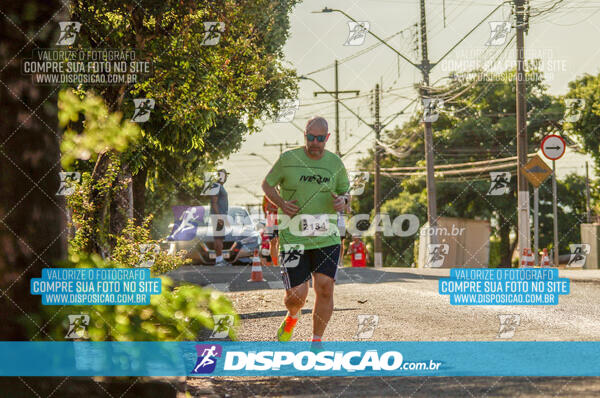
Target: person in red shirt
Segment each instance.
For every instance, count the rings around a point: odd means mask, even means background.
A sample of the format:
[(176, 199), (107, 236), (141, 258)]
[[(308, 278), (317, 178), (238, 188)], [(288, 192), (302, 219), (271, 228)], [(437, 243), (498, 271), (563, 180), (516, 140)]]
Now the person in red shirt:
[(272, 265), (272, 260), (270, 252), (270, 238), (267, 234), (265, 229), (263, 229), (260, 234), (261, 238), (260, 256), (261, 260), (261, 265), (265, 266), (268, 265)]
[(366, 260), (368, 253), (366, 246), (362, 241), (359, 236), (354, 235), (353, 240), (349, 246), (347, 254), (351, 256), (351, 261), (352, 267), (366, 267)]

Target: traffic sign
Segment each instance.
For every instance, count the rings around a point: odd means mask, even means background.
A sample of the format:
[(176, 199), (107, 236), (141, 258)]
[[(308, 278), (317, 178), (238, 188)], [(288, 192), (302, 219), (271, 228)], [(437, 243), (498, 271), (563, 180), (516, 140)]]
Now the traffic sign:
[(547, 136), (542, 140), (541, 147), (542, 152), (545, 157), (551, 160), (557, 160), (563, 156), (565, 152), (566, 148), (566, 144), (565, 140), (561, 137), (557, 135), (552, 134)]
[(521, 168), (521, 171), (530, 183), (536, 188), (538, 188), (546, 178), (552, 174), (552, 169), (536, 154), (525, 166)]

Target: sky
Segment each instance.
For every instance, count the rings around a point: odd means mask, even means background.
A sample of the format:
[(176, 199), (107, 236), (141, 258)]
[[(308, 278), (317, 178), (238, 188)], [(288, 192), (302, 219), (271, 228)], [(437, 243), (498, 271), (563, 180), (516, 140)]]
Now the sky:
[[(419, 20), (419, 0), (360, 0), (328, 1), (306, 0), (295, 7), (290, 17), (290, 35), (284, 49), (286, 63), (300, 75), (307, 75), (329, 90), (334, 90), (334, 60), (339, 60), (339, 90), (360, 90), (359, 94), (342, 94), (343, 102), (368, 123), (373, 123), (369, 93), (378, 82), (382, 88), (380, 119), (386, 121), (408, 105), (406, 112), (393, 120), (389, 127), (399, 126), (417, 110), (414, 100), (417, 95), (414, 85), (422, 81), (421, 72), (369, 34), (361, 45), (344, 45), (349, 35), (348, 19), (340, 13), (312, 13), (325, 7), (342, 10), (356, 20), (369, 23), (369, 29), (406, 57), (416, 63), (421, 62), (415, 23)], [(540, 58), (550, 94), (559, 95), (566, 94), (568, 82), (586, 73), (598, 74), (600, 65), (600, 47), (594, 43), (600, 32), (600, 1), (564, 0), (548, 12), (540, 13), (553, 5), (557, 0), (531, 0), (530, 29), (525, 37), (526, 59)], [(292, 123), (267, 121), (261, 131), (246, 138), (240, 151), (221, 163), (230, 173), (226, 184), (231, 205), (259, 204), (262, 199), (261, 182), (280, 153), (279, 143), (303, 144), (302, 130), (310, 116), (321, 115), (328, 119), (331, 136), (326, 148), (335, 151), (334, 127), (334, 103), (329, 95), (313, 95), (322, 89), (311, 80), (299, 80), (299, 106)], [(501, 1), (426, 0), (429, 60), (434, 63), (499, 5)], [(502, 6), (476, 29), (432, 70), (430, 80), (433, 86), (444, 81), (453, 70), (470, 70), (474, 66), (503, 70), (512, 66), (516, 55), (514, 40), (507, 45), (485, 46), (490, 38), (490, 22), (509, 21), (511, 6), (507, 3)], [(374, 144), (371, 129), (340, 105), (340, 147), (347, 170), (354, 170), (355, 162)], [(556, 162), (558, 178), (572, 172), (584, 175), (586, 157), (567, 149), (566, 154)]]

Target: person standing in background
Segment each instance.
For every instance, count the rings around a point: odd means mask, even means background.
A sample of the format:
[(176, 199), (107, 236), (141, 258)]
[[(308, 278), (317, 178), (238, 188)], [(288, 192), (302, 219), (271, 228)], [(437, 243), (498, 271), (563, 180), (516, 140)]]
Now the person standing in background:
[(211, 197), (210, 215), (214, 229), (214, 245), (216, 257), (215, 262), (215, 266), (229, 266), (230, 264), (223, 259), (222, 251), (223, 249), (223, 238), (225, 222), (228, 212), (228, 194), (224, 187), (228, 174), (225, 169), (218, 170), (219, 178), (215, 184), (219, 184), (218, 192)]

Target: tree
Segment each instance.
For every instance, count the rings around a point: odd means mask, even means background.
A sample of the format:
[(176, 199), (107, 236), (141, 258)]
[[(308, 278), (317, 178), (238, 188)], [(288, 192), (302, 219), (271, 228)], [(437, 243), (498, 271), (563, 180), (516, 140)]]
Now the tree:
[[(567, 140), (576, 143), (582, 150), (593, 158), (594, 162), (593, 166), (597, 177), (600, 173), (600, 110), (597, 103), (600, 99), (600, 74), (595, 76), (587, 74), (583, 76), (568, 83), (569, 90), (562, 100), (570, 106), (564, 105), (567, 109), (566, 120), (564, 124), (564, 129)], [(598, 194), (592, 189), (592, 208), (595, 209), (595, 213), (598, 214)], [(592, 181), (591, 186), (594, 187), (598, 185)]]
[(595, 76), (586, 74), (582, 77), (574, 80), (568, 83), (569, 90), (563, 99), (577, 99), (584, 100), (585, 104), (576, 101), (571, 104), (568, 115), (574, 117), (569, 121), (565, 121), (565, 130), (568, 134), (568, 137), (580, 145), (583, 151), (591, 155), (595, 162), (596, 171), (600, 170), (600, 110), (597, 105), (600, 100), (600, 74)]
[[(100, 153), (92, 172), (93, 181), (98, 181), (106, 174), (113, 162), (118, 162), (119, 172), (114, 183), (118, 190), (103, 196), (95, 191), (93, 196), (96, 203), (95, 224), (104, 225), (107, 215), (102, 212), (109, 200), (110, 233), (118, 234), (131, 214), (135, 213), (138, 221), (144, 216), (146, 186), (151, 187), (151, 192), (174, 191), (173, 187), (191, 173), (198, 173), (200, 168), (210, 168), (219, 160), (238, 149), (245, 135), (257, 130), (257, 121), (264, 116), (272, 116), (278, 107), (278, 100), (293, 97), (297, 89), (293, 71), (282, 64), (282, 49), (288, 34), (288, 14), (297, 1), (293, 0), (273, 2), (265, 0), (246, 2), (227, 0), (212, 2), (178, 1), (171, 0), (146, 2), (142, 5), (113, 1), (75, 2), (72, 7), (72, 19), (83, 23), (79, 48), (133, 48), (139, 52), (138, 58), (151, 59), (154, 73), (132, 86), (120, 85), (103, 88), (83, 86), (85, 90), (96, 90), (106, 101), (110, 111), (121, 110), (126, 114), (133, 114), (133, 98), (153, 98), (156, 102), (150, 121), (143, 124), (143, 138), (138, 145), (119, 156), (107, 151)], [(217, 45), (205, 45), (205, 22), (223, 22), (225, 27)], [(99, 251), (99, 247), (90, 247), (90, 251)]]

